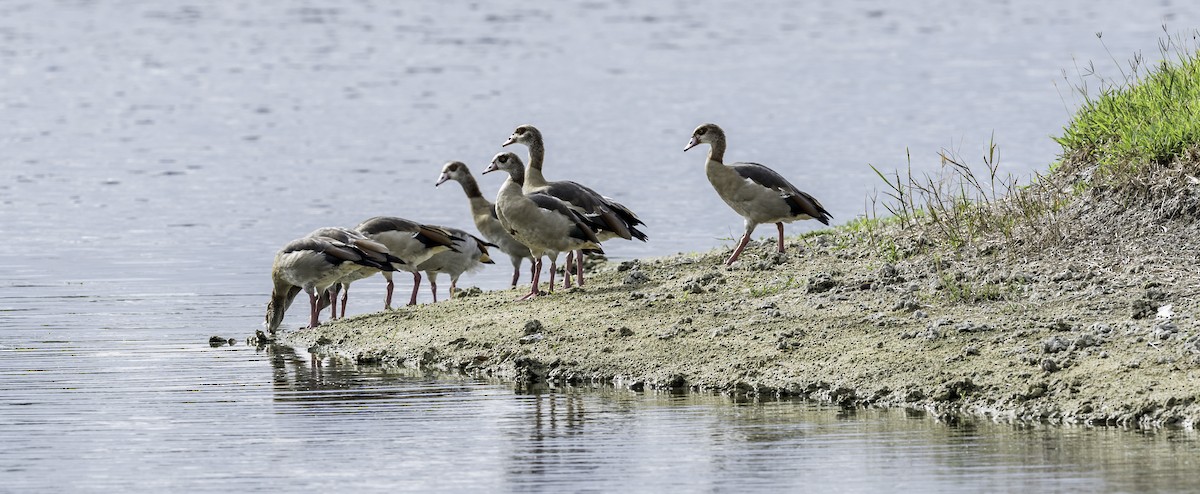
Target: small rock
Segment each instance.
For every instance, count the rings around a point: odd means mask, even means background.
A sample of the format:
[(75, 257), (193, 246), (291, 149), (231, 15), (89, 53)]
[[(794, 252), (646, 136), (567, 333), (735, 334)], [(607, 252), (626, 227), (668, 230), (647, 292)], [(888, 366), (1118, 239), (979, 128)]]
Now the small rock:
[(1090, 334), (1083, 334), (1075, 339), (1072, 344), (1074, 348), (1079, 349), (1095, 346), (1097, 346), (1100, 344), (1099, 339), (1094, 336)]
[(256, 330), (256, 335), (247, 338), (247, 345), (260, 346), (265, 346), (271, 342), (271, 338), (265, 333), (261, 330)]
[(674, 389), (682, 388), (686, 386), (687, 382), (686, 377), (681, 374), (672, 374), (666, 379), (664, 384), (669, 388)]
[(1178, 333), (1179, 329), (1175, 323), (1168, 321), (1164, 321), (1157, 325), (1152, 332), (1153, 337), (1160, 340), (1166, 340)]
[(542, 324), (539, 320), (534, 319), (526, 322), (524, 326), (524, 334), (529, 335), (542, 332), (544, 328)]
[(626, 327), (621, 327), (618, 331), (618, 336), (625, 337), (631, 336), (635, 333), (630, 328)]
[(928, 315), (925, 311), (921, 310), (916, 310), (912, 313), (913, 318), (919, 319), (923, 319), (928, 317)]
[(806, 293), (820, 293), (828, 291), (837, 285), (830, 274), (826, 273), (818, 273), (807, 280)]
[(519, 344), (527, 344), (534, 343), (540, 341), (544, 339), (544, 333), (537, 333), (529, 334), (518, 339)]
[(1047, 372), (1055, 372), (1061, 369), (1056, 360), (1050, 358), (1046, 358), (1041, 361), (1040, 366), (1041, 369)]
[(1131, 303), (1131, 319), (1140, 319), (1145, 318), (1155, 313), (1156, 310), (1150, 301), (1142, 299), (1138, 299)]
[(1166, 304), (1157, 308), (1156, 313), (1156, 320), (1167, 320), (1171, 319), (1174, 315), (1173, 304)]
[(896, 267), (892, 264), (886, 263), (879, 269), (878, 278), (881, 282), (888, 283), (896, 281), (899, 273)]
[(637, 260), (631, 260), (627, 261), (624, 261), (619, 264), (616, 271), (621, 272), (628, 271), (638, 266), (640, 262)]
[(966, 333), (975, 332), (984, 332), (994, 329), (991, 325), (985, 324), (979, 324), (969, 321), (965, 321), (954, 325), (953, 326), (954, 329), (960, 332)]
[(623, 283), (627, 285), (640, 284), (647, 282), (650, 278), (640, 270), (632, 270), (627, 274), (623, 280)]
[(676, 336), (681, 333), (681, 329), (678, 327), (674, 327), (670, 328), (664, 329), (656, 333), (654, 336), (661, 340), (668, 340)]
[(456, 298), (471, 297), (479, 296), (483, 293), (482, 289), (476, 286), (472, 286), (465, 289), (461, 289), (457, 290), (455, 296)]
[(921, 308), (920, 304), (914, 300), (910, 298), (903, 298), (895, 303), (892, 308), (893, 311), (906, 311), (910, 312), (915, 311)]
[(976, 356), (980, 354), (979, 350), (975, 345), (969, 345), (963, 348), (963, 354), (969, 356)]
[(211, 336), (209, 340), (209, 345), (212, 347), (217, 347), (229, 344), (229, 340), (223, 337), (219, 336)]
[(1061, 352), (1069, 349), (1071, 342), (1057, 336), (1054, 336), (1042, 341), (1042, 349), (1043, 353), (1050, 354)]
[(727, 325), (713, 330), (711, 333), (713, 337), (720, 337), (732, 333), (736, 328), (732, 325)]
[(800, 330), (792, 330), (779, 333), (779, 335), (775, 337), (775, 348), (781, 350), (790, 350), (794, 348), (800, 347), (799, 339), (804, 337), (804, 331)]
[(1046, 395), (1047, 389), (1045, 385), (1040, 383), (1038, 384), (1030, 384), (1023, 396), (1026, 399), (1034, 399), (1042, 397)]
[(686, 293), (696, 294), (700, 294), (705, 292), (705, 290), (701, 284), (693, 281), (686, 283), (683, 287), (683, 291)]

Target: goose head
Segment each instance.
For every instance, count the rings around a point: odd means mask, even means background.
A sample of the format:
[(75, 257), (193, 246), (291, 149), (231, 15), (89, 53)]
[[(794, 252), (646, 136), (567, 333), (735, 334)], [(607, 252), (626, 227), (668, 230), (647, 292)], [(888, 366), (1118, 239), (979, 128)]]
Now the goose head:
[(469, 176), (470, 172), (464, 163), (457, 161), (452, 161), (446, 163), (443, 167), (439, 178), (435, 184), (435, 187), (449, 180), (461, 181)]
[(535, 143), (540, 143), (542, 139), (540, 132), (537, 128), (532, 125), (526, 124), (517, 127), (509, 138), (501, 145), (504, 147), (516, 143), (524, 144), (529, 146)]
[(486, 174), (495, 171), (503, 171), (512, 175), (523, 173), (524, 165), (520, 158), (516, 154), (509, 152), (502, 152), (494, 156), (489, 166), (483, 173)]
[(276, 307), (274, 302), (269, 302), (266, 313), (266, 316), (263, 325), (264, 329), (266, 329), (272, 334), (276, 332), (282, 322), (284, 314), (284, 310)]
[(684, 149), (686, 151), (700, 144), (704, 143), (711, 144), (724, 141), (724, 135), (723, 131), (717, 124), (707, 123), (696, 128), (693, 133), (690, 141)]

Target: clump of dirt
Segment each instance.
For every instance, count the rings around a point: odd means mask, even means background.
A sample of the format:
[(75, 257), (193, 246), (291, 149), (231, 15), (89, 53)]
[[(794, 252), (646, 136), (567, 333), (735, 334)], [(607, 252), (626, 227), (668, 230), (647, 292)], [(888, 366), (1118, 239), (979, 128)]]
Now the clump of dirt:
[(896, 247), (885, 253), (859, 230), (831, 229), (789, 241), (786, 254), (775, 253), (773, 241), (753, 242), (733, 267), (722, 266), (728, 250), (596, 265), (585, 286), (520, 303), (512, 301), (525, 289), (484, 292), (465, 298), (356, 317), (282, 335), (285, 342), (303, 348), (321, 342), (323, 350), (356, 360), (498, 377), (518, 383), (607, 383), (632, 389), (685, 388), (746, 394), (797, 395), (848, 406), (893, 406), (923, 408), (939, 414), (973, 413), (1001, 419), (1141, 426), (1194, 426), (1200, 423), (1200, 304), (1196, 299), (1200, 286), (1200, 230), (1190, 198), (1200, 197), (1184, 168), (1176, 182), (1153, 197), (1177, 201), (1170, 207), (1130, 206), (1113, 190), (1077, 193), (1055, 208), (1056, 242), (1027, 236), (974, 242), (954, 250), (932, 243), (926, 232), (889, 225), (871, 235), (890, 238)]

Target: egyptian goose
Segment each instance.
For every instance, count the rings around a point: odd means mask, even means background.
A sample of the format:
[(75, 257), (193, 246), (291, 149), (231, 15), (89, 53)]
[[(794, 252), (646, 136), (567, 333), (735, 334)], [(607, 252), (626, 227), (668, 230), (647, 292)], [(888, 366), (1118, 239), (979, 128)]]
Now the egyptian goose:
[(520, 266), (523, 259), (529, 259), (532, 266), (532, 255), (529, 248), (512, 237), (501, 225), (497, 216), (495, 205), (483, 196), (474, 177), (465, 164), (457, 161), (453, 161), (445, 164), (435, 187), (449, 180), (453, 180), (459, 182), (468, 198), (473, 219), (478, 230), (488, 241), (496, 246), (509, 257), (514, 269), (511, 284), (515, 288), (519, 280)]
[[(324, 227), (311, 232), (307, 237), (324, 237), (357, 247), (373, 261), (380, 264), (390, 264), (391, 268), (386, 271), (405, 269), (403, 260), (391, 254), (385, 245), (370, 239), (358, 231), (340, 227)], [(338, 319), (337, 295), (341, 291), (341, 317), (345, 317), (345, 313), (348, 300), (348, 289), (352, 282), (372, 276), (382, 270), (367, 266), (360, 266), (341, 278), (325, 293), (319, 297), (319, 308), (331, 305), (331, 319)]]
[(736, 212), (745, 218), (745, 231), (738, 245), (724, 264), (731, 265), (747, 245), (756, 226), (763, 223), (775, 223), (778, 230), (778, 252), (784, 252), (783, 223), (798, 220), (816, 219), (827, 226), (832, 216), (815, 198), (797, 188), (772, 169), (757, 163), (736, 163), (727, 166), (722, 162), (726, 146), (725, 134), (719, 126), (709, 123), (697, 127), (684, 151), (703, 143), (711, 145), (706, 165), (707, 177), (719, 196)]
[(534, 266), (530, 293), (520, 300), (538, 297), (538, 286), (543, 256), (551, 256), (551, 274), (550, 291), (553, 291), (553, 275), (558, 253), (576, 250), (590, 252), (603, 253), (600, 243), (587, 219), (567, 206), (564, 202), (550, 195), (538, 192), (526, 194), (522, 190), (524, 179), (524, 165), (514, 153), (500, 153), (494, 157), (485, 174), (498, 170), (506, 172), (509, 176), (500, 189), (496, 201), (497, 214), (502, 226), (517, 240), (529, 247), (534, 260)]
[(495, 246), (462, 230), (448, 227), (434, 227), (449, 233), (454, 241), (452, 245), (453, 249), (437, 253), (418, 265), (417, 269), (426, 273), (431, 289), (433, 302), (437, 302), (437, 291), (436, 278), (438, 273), (446, 273), (451, 277), (450, 298), (453, 298), (457, 281), (464, 272), (475, 271), (483, 264), (494, 264), (486, 247)]
[(331, 286), (361, 266), (366, 266), (379, 270), (395, 269), (390, 263), (381, 263), (371, 260), (375, 253), (368, 253), (359, 247), (329, 238), (317, 236), (300, 238), (289, 242), (276, 254), (272, 268), (273, 291), (267, 309), (264, 325), (272, 335), (278, 329), (286, 312), (300, 291), (308, 292), (310, 303), (310, 328), (319, 325), (318, 297)]
[[(644, 224), (633, 212), (623, 205), (581, 184), (570, 181), (559, 181), (549, 182), (543, 177), (544, 143), (541, 133), (536, 127), (527, 124), (517, 127), (502, 147), (517, 143), (526, 145), (529, 149), (530, 160), (525, 173), (524, 193), (542, 192), (558, 198), (567, 203), (569, 207), (591, 218), (595, 218), (596, 227), (596, 236), (602, 241), (618, 237), (627, 240), (635, 238), (644, 242), (648, 237), (635, 227)], [(576, 270), (579, 284), (583, 286), (583, 258), (580, 252), (568, 253), (567, 267), (564, 271), (564, 287), (570, 287), (569, 273), (573, 257), (577, 261)]]
[[(453, 250), (456, 238), (445, 230), (434, 226), (420, 224), (403, 218), (380, 216), (363, 221), (355, 229), (369, 238), (385, 245), (392, 255), (404, 260), (406, 264), (401, 268), (413, 273), (414, 284), (408, 305), (415, 305), (421, 276), (419, 265), (438, 253)], [(387, 282), (385, 309), (390, 309), (394, 286), (390, 272), (383, 272)]]

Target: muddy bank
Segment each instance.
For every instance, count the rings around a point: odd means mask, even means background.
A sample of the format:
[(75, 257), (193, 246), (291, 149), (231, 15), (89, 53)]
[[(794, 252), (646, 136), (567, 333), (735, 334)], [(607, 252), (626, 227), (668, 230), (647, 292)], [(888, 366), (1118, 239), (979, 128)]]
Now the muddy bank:
[[(478, 292), (451, 301), (366, 315), (279, 335), (283, 342), (358, 361), (457, 371), (526, 383), (606, 383), (629, 388), (687, 388), (751, 394), (804, 396), (841, 405), (915, 407), (941, 414), (968, 413), (1003, 419), (1141, 426), (1194, 426), (1200, 422), (1200, 325), (1197, 321), (1196, 225), (1186, 219), (1172, 224), (1148, 225), (1132, 239), (1112, 238), (1070, 243), (1035, 254), (1007, 252), (1003, 245), (969, 247), (948, 258), (943, 251), (886, 253), (858, 232), (840, 228), (789, 240), (787, 254), (775, 254), (770, 242), (755, 242), (732, 268), (721, 265), (729, 250), (599, 265), (585, 286), (518, 304), (512, 301), (522, 290)], [(892, 245), (921, 245), (920, 238)]]

